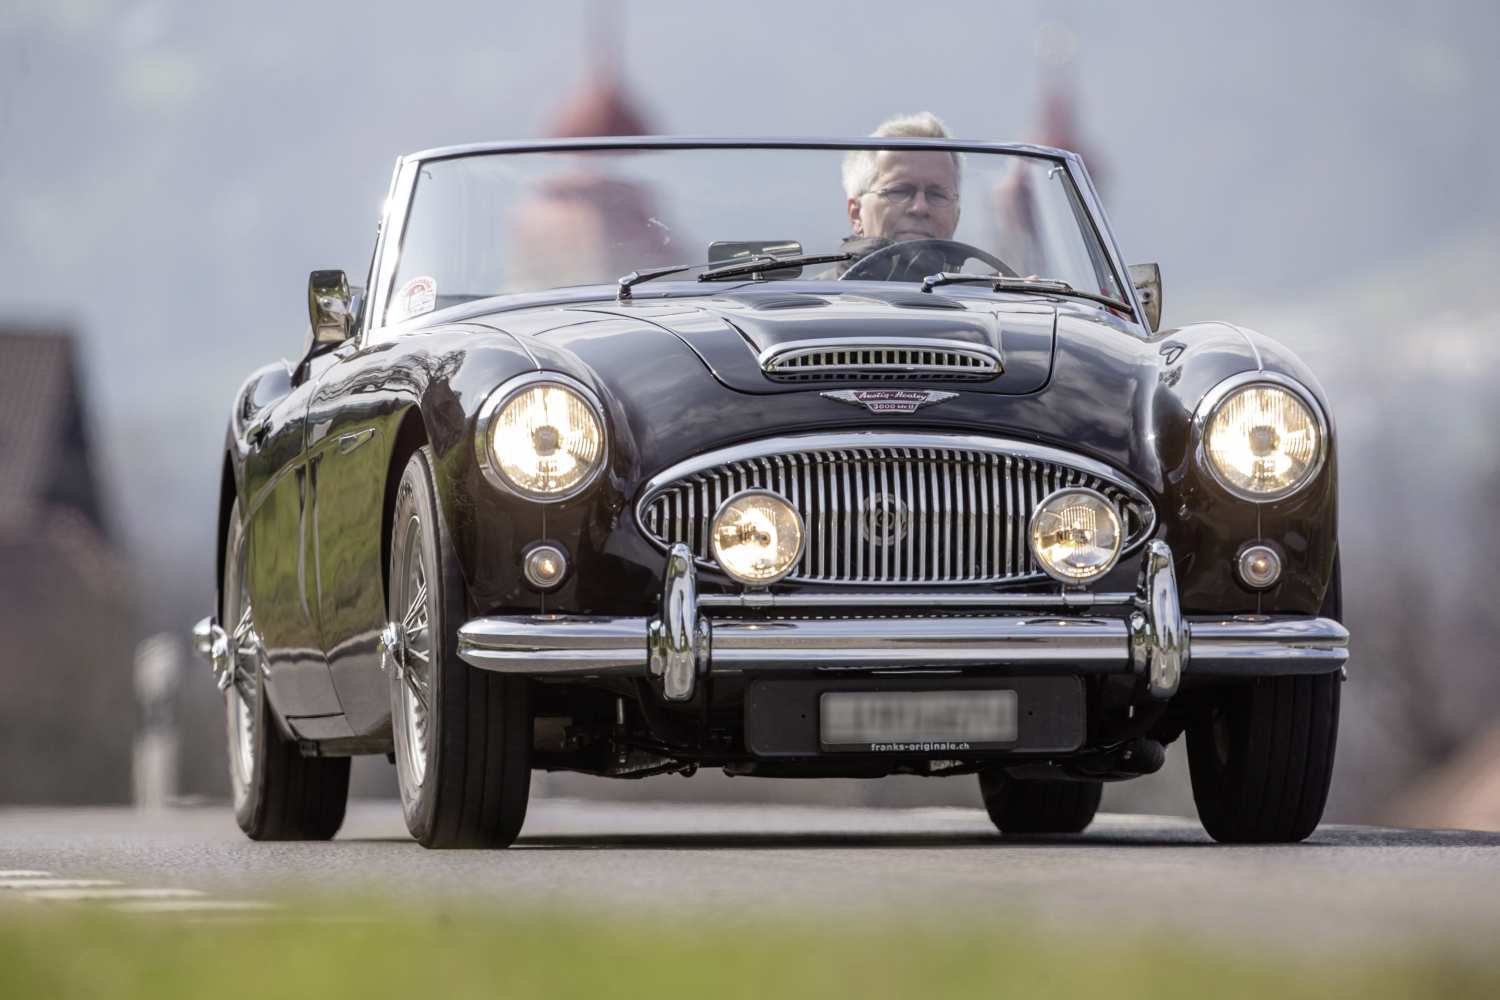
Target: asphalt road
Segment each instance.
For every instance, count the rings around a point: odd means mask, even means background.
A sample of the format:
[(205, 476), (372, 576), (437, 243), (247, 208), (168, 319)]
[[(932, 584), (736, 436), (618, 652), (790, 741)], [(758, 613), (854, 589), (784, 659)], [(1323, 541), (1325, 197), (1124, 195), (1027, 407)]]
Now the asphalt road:
[(0, 810), (0, 905), (24, 902), (180, 910), (296, 905), (308, 895), (348, 890), (435, 902), (483, 900), (509, 906), (543, 904), (623, 913), (645, 920), (652, 912), (706, 919), (787, 915), (902, 921), (937, 928), (981, 918), (1014, 919), (1050, 930), (1130, 931), (1242, 945), (1316, 950), (1422, 945), (1432, 941), (1488, 957), (1500, 939), (1500, 834), (1325, 825), (1302, 846), (1217, 847), (1192, 820), (1105, 814), (1080, 838), (1001, 840), (979, 809), (893, 809), (622, 803), (535, 799), (519, 844), (508, 851), (426, 851), (408, 839), (397, 806), (383, 802), (354, 802), (340, 837), (330, 844), (255, 844), (242, 837), (225, 805), (144, 814), (122, 809)]

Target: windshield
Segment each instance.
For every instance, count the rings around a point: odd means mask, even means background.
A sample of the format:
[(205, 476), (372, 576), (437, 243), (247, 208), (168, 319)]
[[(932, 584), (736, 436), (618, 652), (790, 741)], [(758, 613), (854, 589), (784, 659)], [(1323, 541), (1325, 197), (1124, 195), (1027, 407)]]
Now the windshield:
[(918, 282), (931, 273), (952, 272), (1046, 278), (1118, 300), (1124, 297), (1067, 171), (1056, 160), (1010, 153), (874, 147), (860, 150), (763, 148), (613, 149), (473, 154), (423, 162), (418, 172), (383, 320), (393, 324), (472, 299), (572, 285), (614, 283), (629, 272), (691, 264), (691, 268), (661, 281), (694, 281), (712, 266), (727, 266), (766, 254), (782, 256), (847, 254), (847, 259), (768, 271), (771, 280), (814, 281), (831, 279)]

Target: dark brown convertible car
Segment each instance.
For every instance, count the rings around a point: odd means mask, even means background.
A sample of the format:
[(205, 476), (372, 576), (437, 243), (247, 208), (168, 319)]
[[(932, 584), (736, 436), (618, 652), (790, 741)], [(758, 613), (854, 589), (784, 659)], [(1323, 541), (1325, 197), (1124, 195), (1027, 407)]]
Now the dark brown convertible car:
[(352, 289), (343, 271), (314, 271), (308, 291), (311, 329), (303, 356), (254, 371), (233, 399), (221, 461), (217, 605), (194, 632), (224, 691), (236, 819), (251, 838), (330, 838), (343, 821), (351, 755), (384, 754), (395, 763), (409, 831), (426, 846), (508, 845), (522, 828), (533, 768), (630, 778), (710, 767), (761, 777), (976, 776), (987, 812), (1004, 833), (1077, 833), (1092, 821), (1103, 783), (1153, 772), (1184, 733), (1200, 820), (1218, 841), (1299, 841), (1318, 825), (1329, 786), (1349, 633), (1340, 625), (1335, 450), (1328, 402), (1314, 377), (1285, 346), (1227, 322), (1160, 330), (1160, 271), (1123, 263), (1081, 160), (1058, 149), (923, 139), (813, 141), (637, 139), (479, 145), (425, 151), (398, 160), (365, 287)]

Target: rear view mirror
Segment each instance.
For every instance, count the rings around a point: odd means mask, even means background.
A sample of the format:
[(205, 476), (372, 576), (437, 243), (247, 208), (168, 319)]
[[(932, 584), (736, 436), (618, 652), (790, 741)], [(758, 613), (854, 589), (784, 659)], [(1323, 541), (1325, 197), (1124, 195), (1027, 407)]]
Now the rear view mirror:
[[(709, 244), (708, 261), (715, 265), (747, 262), (756, 257), (769, 255), (778, 257), (799, 255), (803, 252), (801, 242), (793, 240), (777, 240), (773, 241), (717, 241)], [(763, 279), (794, 279), (802, 273), (800, 265), (763, 272)]]
[(1161, 317), (1162, 291), (1160, 267), (1158, 263), (1135, 264), (1128, 267), (1128, 277), (1137, 294), (1144, 311), (1151, 332), (1158, 332)]
[(345, 272), (341, 270), (319, 270), (311, 272), (308, 288), (308, 303), (312, 334), (312, 345), (337, 344), (347, 340), (352, 330), (353, 300)]

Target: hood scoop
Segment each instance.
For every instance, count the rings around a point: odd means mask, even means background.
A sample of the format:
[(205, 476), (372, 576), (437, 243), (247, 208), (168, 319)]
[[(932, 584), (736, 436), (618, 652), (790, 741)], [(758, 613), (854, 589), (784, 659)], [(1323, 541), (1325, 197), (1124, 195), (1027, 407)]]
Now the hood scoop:
[(992, 379), (1004, 371), (1000, 353), (985, 345), (937, 339), (915, 341), (898, 338), (832, 338), (785, 343), (761, 352), (759, 359), (762, 370), (768, 378), (782, 382), (857, 381), (971, 381)]

